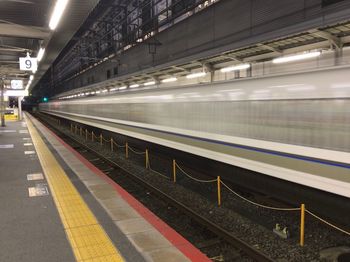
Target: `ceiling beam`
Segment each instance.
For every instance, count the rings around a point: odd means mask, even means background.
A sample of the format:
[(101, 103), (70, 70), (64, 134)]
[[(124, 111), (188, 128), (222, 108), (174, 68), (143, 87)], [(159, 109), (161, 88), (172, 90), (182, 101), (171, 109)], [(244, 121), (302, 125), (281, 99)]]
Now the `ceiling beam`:
[(1, 47), (0, 45), (0, 52), (18, 52), (20, 53), (28, 51), (27, 49), (19, 48), (15, 48)]
[(0, 23), (0, 36), (11, 37), (25, 38), (36, 39), (46, 39), (50, 36), (50, 32), (48, 29), (40, 27), (30, 26), (25, 26), (16, 24)]
[(233, 61), (240, 62), (242, 62), (242, 60), (233, 55), (229, 54), (220, 54), (219, 56), (223, 58), (229, 59)]
[(257, 46), (262, 47), (269, 50), (279, 54), (282, 54), (282, 50), (279, 49), (271, 46), (267, 44), (264, 44), (261, 43), (257, 44)]
[(9, 60), (0, 60), (0, 64), (19, 64), (19, 61)]
[(171, 66), (171, 68), (178, 70), (185, 71), (185, 72), (189, 72), (191, 71), (180, 66)]
[(328, 32), (319, 30), (314, 30), (309, 32), (314, 35), (322, 38), (327, 40), (334, 46), (339, 49), (342, 48), (343, 44), (340, 38)]

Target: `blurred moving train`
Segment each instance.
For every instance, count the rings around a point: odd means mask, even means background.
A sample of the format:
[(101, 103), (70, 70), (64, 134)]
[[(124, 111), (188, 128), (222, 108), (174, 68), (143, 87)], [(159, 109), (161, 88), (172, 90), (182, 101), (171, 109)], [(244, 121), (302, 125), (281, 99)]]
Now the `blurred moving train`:
[(39, 105), (41, 111), (68, 119), (180, 150), (271, 176), (345, 196), (350, 198), (350, 67), (335, 67), (321, 70), (255, 78), (250, 78), (214, 83), (165, 88), (129, 89), (113, 94), (93, 96), (68, 100), (59, 100)]

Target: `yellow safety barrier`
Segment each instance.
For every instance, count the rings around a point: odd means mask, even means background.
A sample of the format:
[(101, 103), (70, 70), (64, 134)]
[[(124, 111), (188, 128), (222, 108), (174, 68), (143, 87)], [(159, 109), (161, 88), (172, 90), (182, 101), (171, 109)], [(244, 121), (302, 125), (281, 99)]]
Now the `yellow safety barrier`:
[[(177, 168), (185, 175), (191, 179), (197, 182), (206, 183), (217, 182), (217, 202), (220, 207), (222, 203), (222, 194), (221, 185), (223, 186), (239, 198), (251, 204), (262, 208), (279, 211), (300, 211), (300, 240), (299, 242), (300, 246), (304, 246), (305, 242), (305, 214), (307, 213), (324, 223), (341, 232), (350, 236), (350, 232), (347, 231), (321, 218), (307, 209), (305, 208), (305, 204), (301, 204), (300, 207), (294, 208), (274, 207), (261, 204), (257, 203), (246, 198), (242, 196), (238, 193), (231, 189), (227, 184), (222, 181), (220, 175), (215, 179), (208, 180), (204, 180), (196, 178), (190, 175), (181, 168), (177, 163), (174, 158), (172, 162), (173, 183), (177, 182)], [(170, 178), (156, 171), (151, 168), (150, 157), (148, 149), (145, 150), (145, 152), (138, 151), (134, 149), (129, 146), (128, 142), (125, 143), (125, 145), (118, 145), (112, 137), (110, 140), (103, 139), (102, 132), (99, 137), (100, 139), (100, 143), (102, 146), (104, 140), (109, 143), (110, 142), (111, 151), (114, 152), (114, 146), (123, 148), (125, 146), (125, 157), (128, 158), (129, 156), (129, 149), (136, 154), (145, 154), (145, 167), (151, 171), (167, 179)], [(75, 129), (75, 133), (77, 133), (77, 125), (70, 124), (71, 133)], [(92, 130), (91, 135), (91, 139), (94, 143), (94, 137), (98, 138)], [(89, 133), (86, 128), (85, 135), (87, 141)], [(83, 128), (80, 128), (81, 133)]]
[(220, 176), (217, 176), (217, 190), (218, 198), (217, 196), (218, 202), (218, 206), (221, 206), (221, 181)]
[(194, 178), (194, 177), (190, 175), (181, 168), (177, 163), (176, 161), (175, 164), (178, 169), (179, 168), (180, 171), (188, 177), (193, 180), (197, 182), (206, 183), (210, 183), (218, 181), (216, 180), (218, 179), (205, 180)]
[(300, 246), (304, 246), (305, 230), (305, 204), (301, 204), (300, 213), (301, 211), (300, 218)]
[(118, 149), (119, 146), (119, 148), (123, 148), (127, 146), (125, 145), (120, 145), (117, 143), (113, 141), (114, 147), (115, 145)]
[(232, 193), (243, 200), (251, 204), (258, 206), (262, 208), (274, 210), (279, 211), (298, 211), (301, 209), (299, 208), (291, 208), (273, 207), (269, 206), (260, 204), (252, 201), (242, 196), (233, 190), (228, 186), (221, 180), (221, 184), (225, 187)]
[(145, 153), (146, 151), (145, 156), (145, 164), (147, 170), (149, 167), (149, 156), (148, 149), (146, 149)]
[(173, 159), (173, 182), (176, 183), (176, 161), (177, 160)]

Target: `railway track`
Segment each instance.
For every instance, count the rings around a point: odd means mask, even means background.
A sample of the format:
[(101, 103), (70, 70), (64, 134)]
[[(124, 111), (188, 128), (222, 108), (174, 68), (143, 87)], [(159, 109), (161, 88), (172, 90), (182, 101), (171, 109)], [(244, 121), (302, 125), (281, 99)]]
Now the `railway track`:
[[(233, 235), (233, 234), (207, 219), (182, 203), (178, 201), (160, 189), (155, 187), (139, 176), (134, 174), (111, 159), (106, 157), (97, 150), (85, 144), (71, 136), (63, 132), (55, 126), (47, 119), (44, 116), (34, 115), (38, 118), (48, 127), (64, 140), (68, 144), (81, 154), (85, 156), (89, 161), (109, 176), (126, 190), (138, 198), (137, 195), (146, 191), (139, 188), (141, 187), (163, 201), (169, 206), (174, 207), (183, 214), (187, 216), (213, 234), (216, 237), (210, 236), (209, 239), (197, 245), (202, 249), (212, 245), (220, 245), (223, 241), (227, 243), (233, 248), (238, 251), (233, 254), (241, 253), (246, 261), (274, 261), (265, 254)], [(241, 261), (242, 257), (235, 257), (219, 258), (218, 261)], [(130, 184), (131, 180), (134, 182)]]

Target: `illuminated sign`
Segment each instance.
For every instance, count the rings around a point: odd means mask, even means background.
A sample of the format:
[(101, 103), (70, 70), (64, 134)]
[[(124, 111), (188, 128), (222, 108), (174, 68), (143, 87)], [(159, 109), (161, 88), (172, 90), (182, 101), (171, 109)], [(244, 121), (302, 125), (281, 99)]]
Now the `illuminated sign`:
[(20, 70), (25, 71), (31, 71), (35, 72), (37, 69), (37, 58), (31, 58), (28, 54), (27, 57), (21, 57), (19, 58)]
[(6, 90), (4, 93), (5, 96), (10, 97), (21, 97), (28, 96), (28, 90)]
[(23, 89), (23, 81), (21, 80), (11, 80), (11, 89)]

